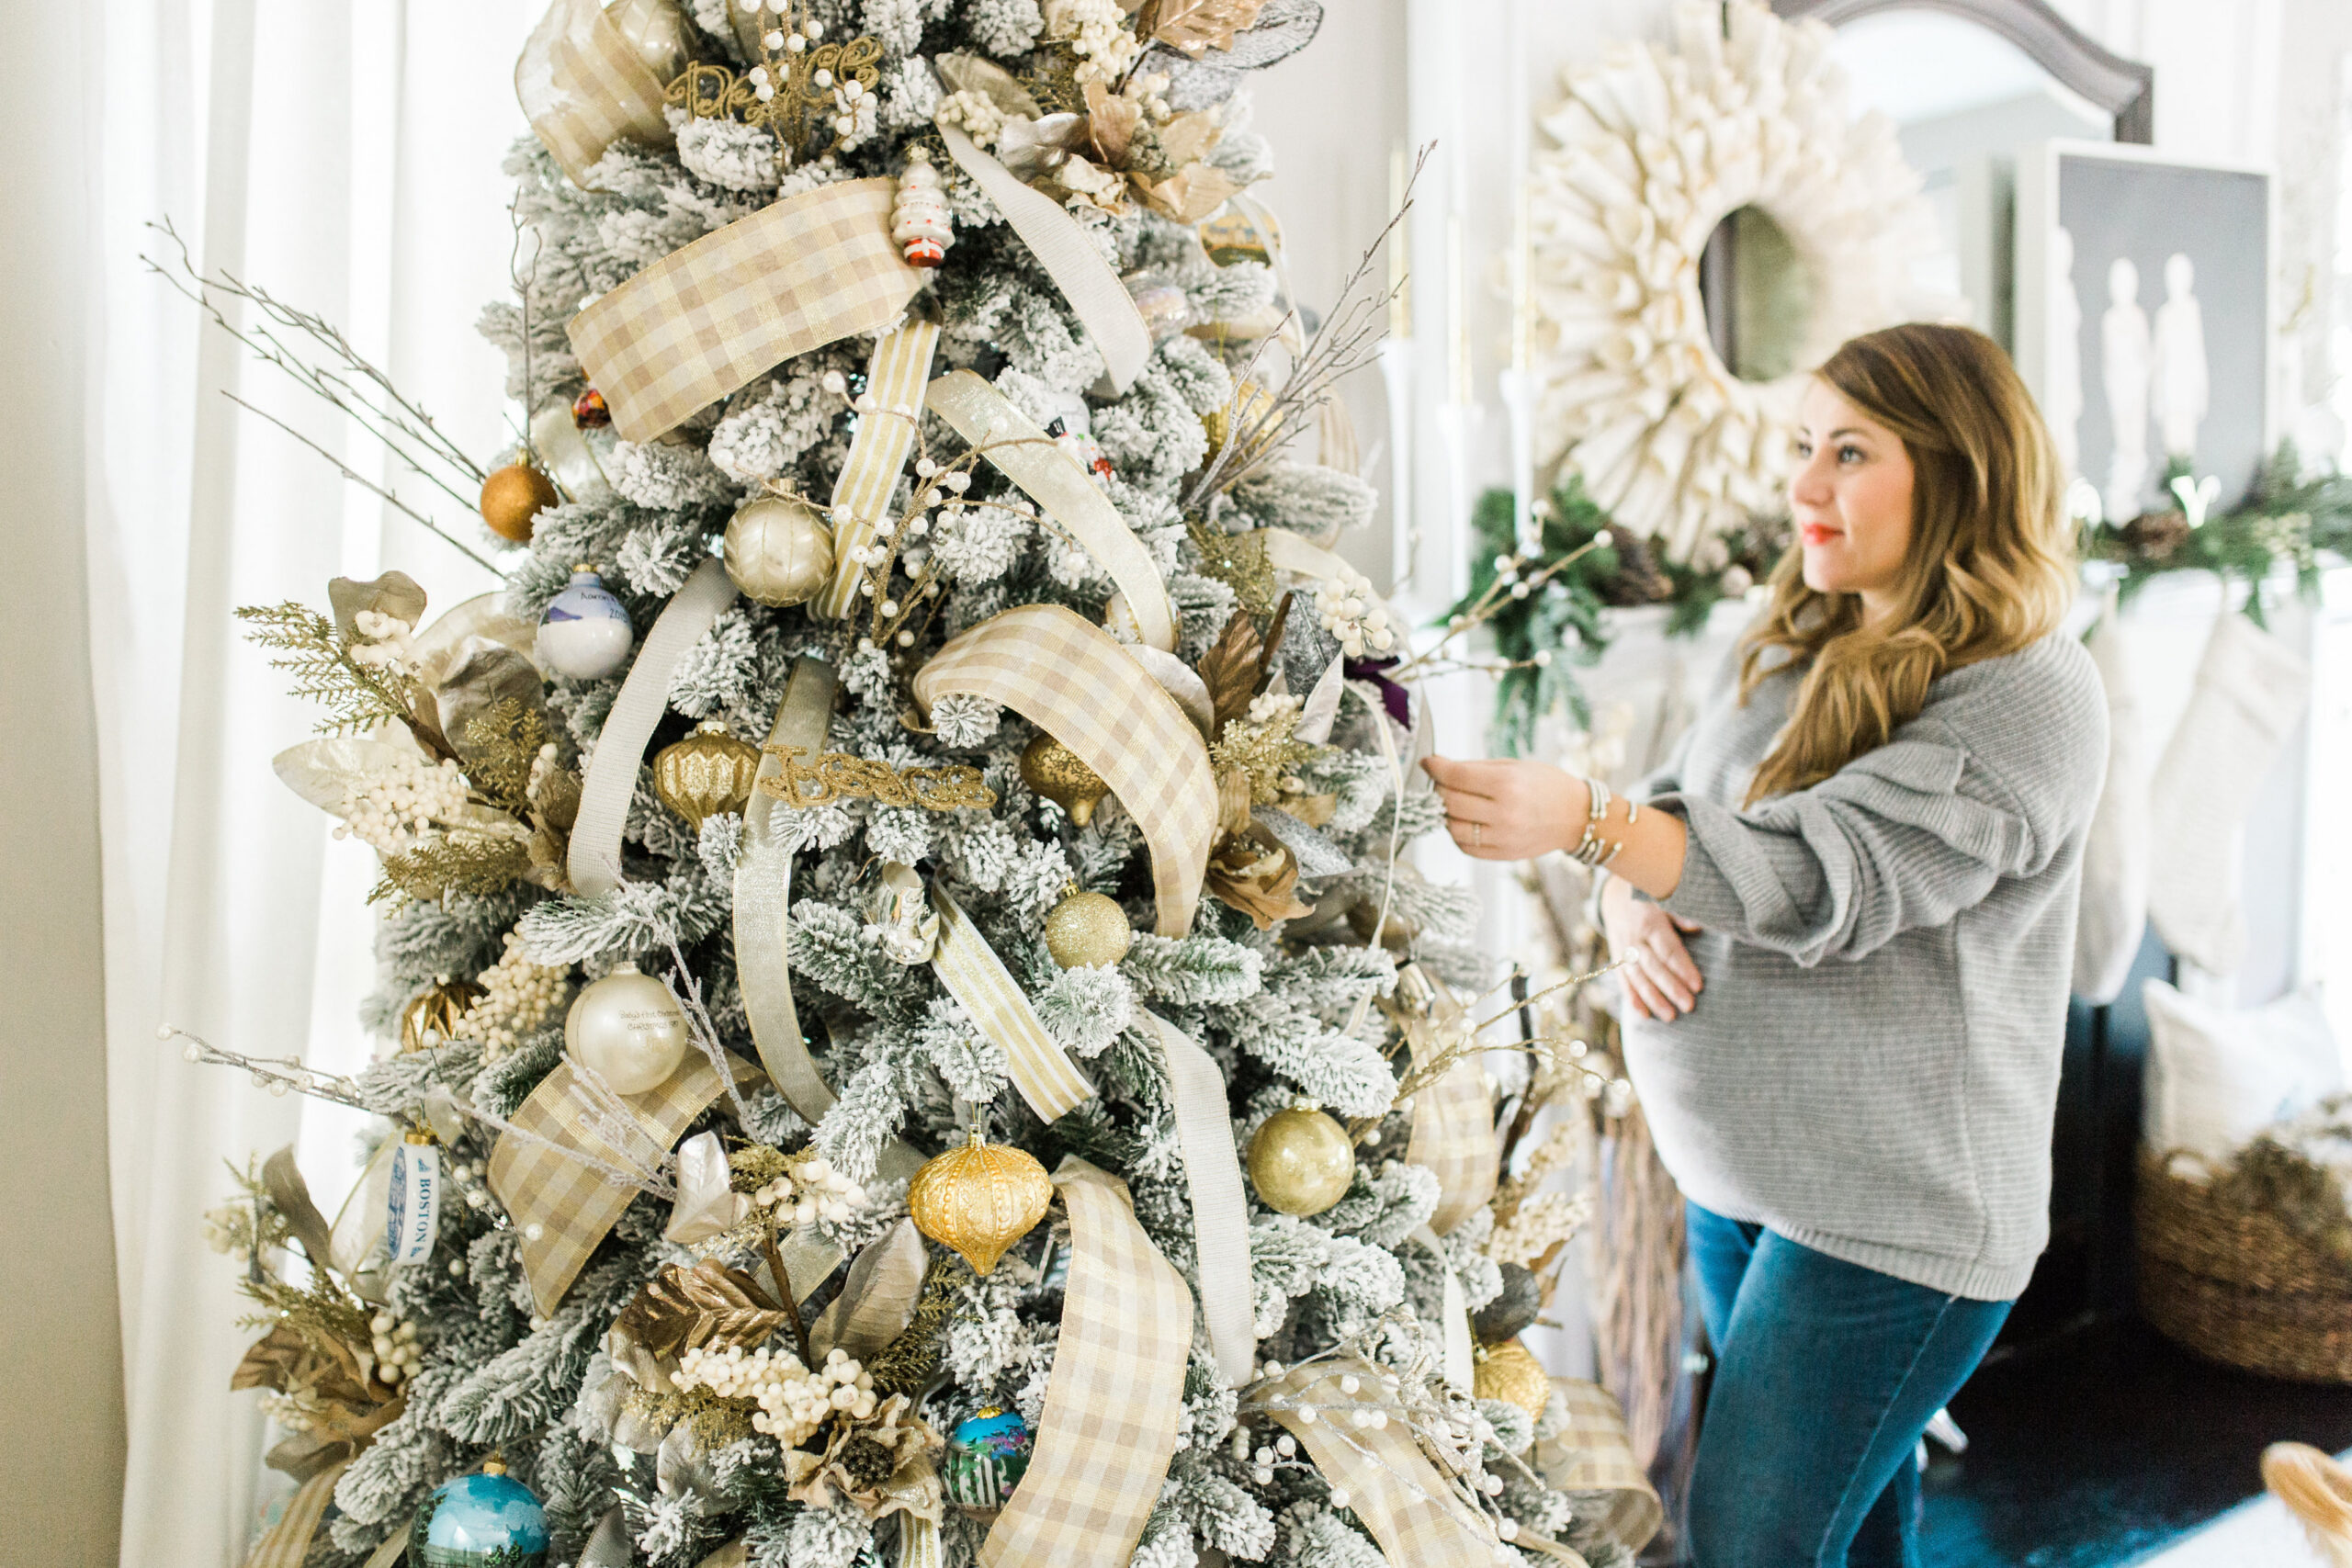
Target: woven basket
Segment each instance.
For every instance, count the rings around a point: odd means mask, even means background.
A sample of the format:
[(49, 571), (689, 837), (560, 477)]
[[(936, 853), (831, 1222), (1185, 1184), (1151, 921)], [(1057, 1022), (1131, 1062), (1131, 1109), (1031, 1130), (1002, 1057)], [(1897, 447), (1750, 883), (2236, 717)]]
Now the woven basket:
[(2179, 1154), (2168, 1162), (2143, 1149), (2136, 1208), (2139, 1305), (2143, 1315), (2165, 1337), (2209, 1359), (2267, 1375), (2311, 1382), (2352, 1383), (2352, 1273), (2267, 1213), (2221, 1201), (2207, 1183), (2177, 1173), (2176, 1167), (2202, 1163)]

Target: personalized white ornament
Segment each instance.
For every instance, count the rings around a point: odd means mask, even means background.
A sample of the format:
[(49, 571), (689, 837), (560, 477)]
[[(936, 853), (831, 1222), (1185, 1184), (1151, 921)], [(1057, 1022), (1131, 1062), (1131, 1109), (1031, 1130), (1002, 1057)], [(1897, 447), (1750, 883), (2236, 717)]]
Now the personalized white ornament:
[(573, 1003), (565, 1021), (566, 1049), (574, 1061), (592, 1070), (620, 1095), (639, 1095), (664, 1083), (684, 1061), (690, 1043), (687, 1022), (674, 995), (661, 981), (639, 972), (633, 964), (623, 962), (609, 974), (586, 987)]
[(902, 246), (905, 259), (915, 266), (928, 268), (939, 265), (953, 240), (951, 215), (942, 195), (940, 176), (926, 149), (919, 145), (910, 148), (894, 205), (891, 238)]
[(634, 642), (634, 631), (624, 605), (605, 589), (592, 564), (576, 565), (569, 585), (551, 601), (542, 617), (533, 649), (540, 667), (560, 675), (577, 680), (597, 679), (614, 672), (625, 663)]

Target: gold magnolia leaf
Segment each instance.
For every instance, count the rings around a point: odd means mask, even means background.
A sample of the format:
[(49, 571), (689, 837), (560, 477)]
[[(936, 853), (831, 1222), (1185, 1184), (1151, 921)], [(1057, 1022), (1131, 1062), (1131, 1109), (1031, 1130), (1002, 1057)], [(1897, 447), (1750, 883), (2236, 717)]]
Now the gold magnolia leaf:
[(1266, 0), (1161, 0), (1144, 18), (1150, 28), (1148, 36), (1197, 59), (1205, 49), (1230, 50), (1236, 33), (1253, 25)]
[(1125, 164), (1142, 113), (1136, 102), (1112, 93), (1101, 82), (1089, 82), (1085, 88), (1089, 132), (1103, 164), (1115, 169)]
[(1188, 224), (1197, 222), (1217, 209), (1241, 187), (1222, 171), (1204, 161), (1188, 164), (1169, 178), (1154, 183), (1134, 175), (1129, 179), (1139, 187), (1148, 206), (1170, 220)]
[(1157, 138), (1160, 152), (1167, 162), (1165, 166), (1180, 168), (1202, 160), (1221, 139), (1224, 130), (1213, 117), (1204, 112), (1196, 111), (1176, 117), (1158, 130)]
[(1254, 823), (1246, 829), (1229, 835), (1209, 859), (1205, 885), (1213, 897), (1249, 916), (1261, 931), (1282, 920), (1306, 916), (1314, 911), (1295, 896), (1299, 872), (1295, 854), (1261, 826)]
[(1247, 711), (1261, 671), (1262, 643), (1253, 621), (1246, 610), (1238, 610), (1222, 632), (1217, 642), (1202, 658), (1196, 669), (1210, 694), (1215, 731), (1220, 734), (1227, 722)]
[(789, 1317), (750, 1275), (707, 1258), (689, 1268), (673, 1265), (661, 1269), (623, 1312), (616, 1325), (657, 1359), (667, 1359), (694, 1347), (755, 1346), (787, 1323)]

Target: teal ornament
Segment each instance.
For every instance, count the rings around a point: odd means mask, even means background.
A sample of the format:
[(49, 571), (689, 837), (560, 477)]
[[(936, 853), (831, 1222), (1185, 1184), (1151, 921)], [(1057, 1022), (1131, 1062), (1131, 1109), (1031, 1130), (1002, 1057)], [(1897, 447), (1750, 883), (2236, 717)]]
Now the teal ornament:
[(597, 679), (616, 671), (626, 661), (635, 637), (627, 609), (604, 585), (593, 567), (576, 566), (569, 584), (556, 595), (544, 612), (535, 641), (536, 660), (548, 671), (576, 680)]
[(969, 1513), (986, 1515), (1001, 1510), (1024, 1474), (1030, 1461), (1035, 1438), (1019, 1414), (989, 1406), (957, 1424), (950, 1435), (942, 1472), (943, 1486), (948, 1499)]
[(527, 1488), (503, 1472), (503, 1466), (486, 1466), (483, 1472), (459, 1477), (436, 1488), (418, 1508), (410, 1534), (409, 1561), (413, 1568), (544, 1568), (548, 1557), (549, 1537), (541, 1503)]

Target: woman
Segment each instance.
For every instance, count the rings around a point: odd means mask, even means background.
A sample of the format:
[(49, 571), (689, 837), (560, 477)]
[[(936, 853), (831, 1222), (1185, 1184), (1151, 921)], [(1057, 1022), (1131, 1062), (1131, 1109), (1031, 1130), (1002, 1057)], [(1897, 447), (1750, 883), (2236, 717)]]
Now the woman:
[(1698, 1568), (1916, 1563), (1916, 1442), (1984, 1354), (2046, 1240), (2049, 1142), (2060, 1065), (2083, 841), (2102, 779), (2105, 712), (2090, 660), (2059, 627), (2075, 582), (2049, 435), (2002, 350), (1968, 330), (1914, 323), (1849, 341), (1821, 369), (1802, 400), (1788, 498), (1799, 536), (1724, 681), (1639, 805), (1537, 762), (1429, 760), (1457, 844), (1476, 857), (1511, 860), (1561, 848), (1607, 864), (1602, 921), (1623, 979), (1625, 1057), (1667, 1165), (1687, 1197), (1690, 1240), (1717, 1363), (1692, 1482), (1690, 1536)]

